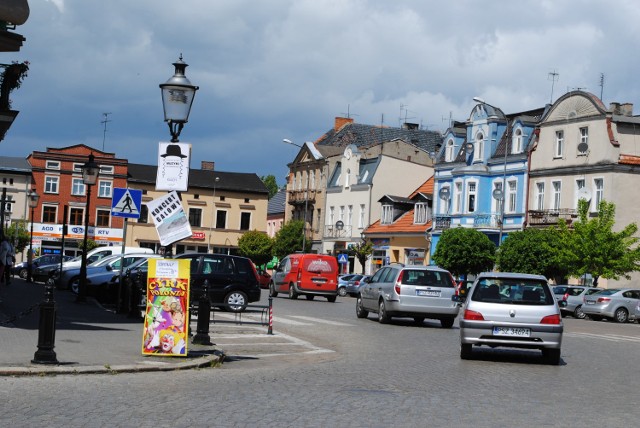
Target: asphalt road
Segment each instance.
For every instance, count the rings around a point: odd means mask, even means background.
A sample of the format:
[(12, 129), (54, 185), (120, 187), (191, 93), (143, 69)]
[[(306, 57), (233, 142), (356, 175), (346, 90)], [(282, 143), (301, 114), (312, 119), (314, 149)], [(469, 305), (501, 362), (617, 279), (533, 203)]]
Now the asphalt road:
[[(637, 425), (637, 397), (640, 374), (635, 360), (640, 351), (640, 325), (566, 319), (561, 366), (546, 366), (537, 351), (501, 350), (477, 352), (475, 360), (463, 361), (459, 358), (457, 325), (452, 329), (442, 329), (437, 321), (426, 321), (418, 327), (412, 320), (396, 320), (390, 325), (379, 325), (374, 318), (356, 319), (354, 298), (345, 297), (332, 304), (323, 299), (291, 301), (280, 296), (274, 300), (274, 335), (267, 335), (265, 326), (212, 323), (211, 338), (227, 352), (227, 360), (221, 367), (183, 372), (15, 378), (0, 379), (3, 395), (0, 405), (5, 426), (59, 426), (162, 427), (166, 426), (265, 427), (479, 427), (584, 426), (620, 427)], [(217, 320), (235, 320), (231, 315), (216, 313)], [(252, 312), (242, 315), (245, 322), (260, 315)]]

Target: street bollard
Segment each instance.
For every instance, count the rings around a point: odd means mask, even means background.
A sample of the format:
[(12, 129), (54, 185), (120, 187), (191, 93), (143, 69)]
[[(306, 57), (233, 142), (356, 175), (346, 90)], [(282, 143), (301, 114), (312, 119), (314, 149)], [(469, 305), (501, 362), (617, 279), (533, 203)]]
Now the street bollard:
[(208, 290), (209, 284), (208, 280), (205, 280), (203, 287), (203, 291), (200, 297), (198, 305), (197, 332), (192, 341), (193, 344), (208, 345), (212, 345), (209, 333), (210, 317), (211, 307)]
[(38, 336), (38, 349), (35, 353), (31, 362), (38, 364), (59, 364), (56, 354), (54, 350), (55, 344), (56, 316), (56, 307), (53, 294), (54, 284), (53, 277), (49, 277), (45, 286), (45, 296), (44, 301), (40, 303), (40, 314)]
[(273, 333), (273, 309), (272, 302), (273, 304), (273, 299), (270, 295), (268, 299), (269, 305), (269, 315), (268, 326), (268, 330), (267, 334), (272, 335)]
[[(144, 319), (141, 316), (141, 309), (139, 306), (142, 299), (141, 291), (138, 285), (138, 278), (134, 278), (134, 274), (130, 272), (126, 278), (128, 292), (127, 295), (129, 300), (128, 309), (128, 313), (127, 318), (139, 320)], [(146, 310), (144, 307), (142, 310)]]

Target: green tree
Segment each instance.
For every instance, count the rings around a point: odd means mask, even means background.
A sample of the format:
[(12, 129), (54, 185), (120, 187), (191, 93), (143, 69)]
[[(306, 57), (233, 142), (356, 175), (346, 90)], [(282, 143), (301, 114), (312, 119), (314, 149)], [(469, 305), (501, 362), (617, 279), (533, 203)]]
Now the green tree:
[(84, 247), (84, 242), (79, 242), (78, 247), (80, 249), (87, 252), (87, 253), (93, 249), (98, 247), (100, 246), (98, 243), (91, 239), (87, 239), (87, 241), (86, 250)]
[(5, 235), (9, 241), (13, 244), (14, 248), (16, 254), (23, 252), (25, 248), (29, 245), (30, 239), (30, 231), (26, 227), (26, 222), (20, 221), (13, 221), (9, 227), (4, 230)]
[(365, 266), (367, 258), (373, 253), (373, 245), (371, 241), (364, 239), (349, 248), (349, 254), (357, 258), (360, 263), (362, 267), (362, 274), (364, 274)]
[(238, 240), (238, 244), (239, 254), (252, 260), (257, 266), (261, 266), (271, 260), (272, 257), (273, 241), (270, 237), (263, 232), (255, 230), (244, 233)]
[(278, 192), (279, 188), (276, 179), (274, 175), (271, 174), (266, 176), (262, 176), (261, 179), (266, 186), (269, 192), (269, 194), (268, 198), (270, 199)]
[(517, 272), (543, 275), (549, 278), (553, 278), (558, 283), (564, 283), (568, 273), (568, 268), (560, 263), (563, 249), (563, 232), (555, 228), (540, 229), (528, 228), (523, 231), (511, 232), (504, 240), (497, 253), (497, 264), (500, 271), (507, 272)]
[(589, 203), (581, 198), (578, 205), (579, 220), (573, 223), (573, 231), (569, 230), (567, 224), (561, 223), (560, 228), (564, 233), (564, 245), (567, 250), (563, 253), (562, 263), (567, 266), (570, 274), (579, 277), (590, 272), (594, 279), (593, 285), (596, 286), (599, 278), (618, 279), (622, 277), (629, 279), (631, 272), (640, 270), (640, 249), (635, 235), (638, 229), (636, 223), (631, 223), (618, 232), (612, 231), (615, 224), (615, 204), (604, 201), (599, 202), (597, 217), (589, 218)]
[(456, 227), (444, 231), (441, 236), (433, 255), (433, 259), (437, 265), (449, 271), (455, 276), (459, 277), (491, 270), (495, 261), (495, 257), (496, 247), (486, 235), (474, 229), (468, 228)]
[[(274, 242), (273, 253), (276, 257), (281, 258), (289, 254), (302, 250), (303, 244), (303, 238), (304, 222), (300, 220), (293, 221), (290, 221), (284, 225), (276, 234)], [(305, 252), (309, 250), (311, 243), (307, 239)]]

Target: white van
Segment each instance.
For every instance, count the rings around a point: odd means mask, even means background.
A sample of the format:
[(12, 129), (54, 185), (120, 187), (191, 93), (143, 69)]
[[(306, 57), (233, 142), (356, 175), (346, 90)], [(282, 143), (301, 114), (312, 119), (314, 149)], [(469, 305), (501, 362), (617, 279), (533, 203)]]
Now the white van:
[[(95, 248), (87, 253), (87, 265), (88, 265), (107, 256), (122, 253), (122, 246), (103, 246)], [(134, 247), (125, 247), (124, 254), (154, 254), (153, 250), (148, 248)], [(71, 260), (64, 262), (62, 266), (63, 270), (74, 268), (79, 268), (81, 265), (81, 255)]]

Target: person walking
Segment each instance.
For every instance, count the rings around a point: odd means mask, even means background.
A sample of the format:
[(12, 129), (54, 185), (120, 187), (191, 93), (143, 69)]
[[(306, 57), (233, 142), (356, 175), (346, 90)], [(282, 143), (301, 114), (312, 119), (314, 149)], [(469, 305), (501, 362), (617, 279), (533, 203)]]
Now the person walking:
[(9, 252), (12, 249), (8, 241), (3, 234), (0, 238), (0, 284), (4, 283), (5, 275), (5, 271), (7, 267), (7, 260)]
[(15, 261), (15, 250), (13, 244), (7, 240), (8, 246), (9, 247), (7, 251), (6, 260), (4, 271), (6, 285), (10, 285), (11, 282), (13, 266)]

